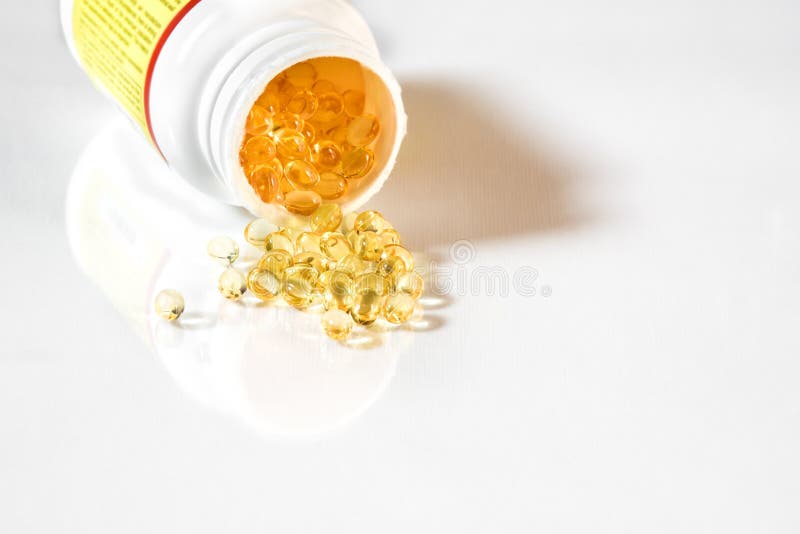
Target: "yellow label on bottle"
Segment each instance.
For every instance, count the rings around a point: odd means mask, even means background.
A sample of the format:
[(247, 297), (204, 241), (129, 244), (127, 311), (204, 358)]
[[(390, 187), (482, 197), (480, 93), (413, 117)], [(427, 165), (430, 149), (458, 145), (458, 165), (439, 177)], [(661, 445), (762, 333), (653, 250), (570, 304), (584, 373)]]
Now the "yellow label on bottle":
[(149, 111), (149, 90), (153, 69), (163, 44), (179, 21), (200, 0), (74, 0), (73, 17), (73, 27), (74, 43), (80, 60), (93, 81), (107, 90), (141, 128), (150, 141), (157, 145), (150, 122)]

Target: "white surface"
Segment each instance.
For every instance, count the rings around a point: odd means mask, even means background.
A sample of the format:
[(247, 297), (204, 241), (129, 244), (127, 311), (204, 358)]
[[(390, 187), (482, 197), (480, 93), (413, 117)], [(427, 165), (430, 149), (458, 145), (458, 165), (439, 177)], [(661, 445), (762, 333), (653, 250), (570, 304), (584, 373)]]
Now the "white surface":
[[(273, 373), (271, 343), (251, 354), (258, 371), (226, 361), (224, 348), (189, 359), (216, 395), (201, 403), (162, 355), (151, 352), (104, 294), (73, 262), (65, 230), (65, 197), (75, 163), (91, 139), (115, 116), (111, 105), (97, 97), (60, 42), (55, 3), (25, 2), (0, 22), (1, 168), (4, 181), (0, 205), (6, 257), (2, 270), (2, 347), (0, 361), (0, 532), (27, 532), (798, 532), (800, 521), (799, 279), (800, 70), (797, 4), (790, 2), (570, 2), (495, 3), (490, 11), (457, 2), (358, 2), (404, 87), (411, 128), (395, 174), (374, 201), (415, 245), (452, 271), (451, 280), (470, 279), (480, 267), (537, 268), (536, 297), (454, 289), (431, 314), (433, 331), (412, 333), (403, 344), (392, 331), (385, 347), (353, 355), (372, 370), (370, 381), (344, 365), (340, 384), (379, 383), (350, 405), (356, 417), (327, 434), (291, 439), (253, 425), (259, 419), (237, 393), (243, 381), (269, 400), (260, 406), (289, 408), (324, 398), (297, 393), (330, 390), (313, 382), (331, 344), (309, 339)], [(473, 243), (475, 254), (466, 264), (449, 261), (450, 245), (463, 238)], [(290, 324), (285, 336), (302, 335), (300, 318)], [(282, 424), (296, 424), (287, 408)], [(265, 325), (283, 324), (264, 314)]]

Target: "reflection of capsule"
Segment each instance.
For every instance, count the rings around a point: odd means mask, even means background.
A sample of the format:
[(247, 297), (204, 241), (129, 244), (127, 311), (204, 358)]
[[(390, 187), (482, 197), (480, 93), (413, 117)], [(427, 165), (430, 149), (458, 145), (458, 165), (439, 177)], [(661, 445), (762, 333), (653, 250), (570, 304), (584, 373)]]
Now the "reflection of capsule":
[[(87, 147), (75, 169), (69, 187), (66, 210), (68, 239), (78, 265), (112, 302), (154, 351), (182, 389), (200, 402), (242, 420), (265, 435), (294, 436), (316, 434), (341, 426), (370, 408), (392, 378), (398, 354), (412, 342), (413, 331), (365, 332), (372, 341), (360, 346), (371, 347), (367, 358), (354, 347), (328, 339), (320, 327), (320, 315), (300, 312), (285, 305), (263, 303), (254, 295), (245, 294), (237, 303), (224, 300), (215, 288), (223, 266), (209, 258), (206, 248), (210, 237), (226, 234), (236, 239), (241, 249), (235, 267), (254, 267), (262, 252), (244, 241), (242, 232), (251, 217), (243, 210), (214, 202), (176, 179), (125, 124), (115, 124), (96, 137)], [(186, 311), (175, 324), (158, 318), (152, 306), (159, 289), (176, 288), (185, 296)]]

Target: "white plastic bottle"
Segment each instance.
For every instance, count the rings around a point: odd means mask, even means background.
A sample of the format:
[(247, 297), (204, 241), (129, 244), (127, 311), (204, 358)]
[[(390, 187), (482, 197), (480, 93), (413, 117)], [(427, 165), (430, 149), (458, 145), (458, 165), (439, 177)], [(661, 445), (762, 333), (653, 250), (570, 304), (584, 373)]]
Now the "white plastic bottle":
[(317, 58), (342, 58), (357, 62), (372, 112), (381, 119), (381, 135), (375, 146), (375, 167), (338, 201), (344, 210), (356, 210), (380, 189), (393, 167), (407, 125), (398, 83), (380, 59), (375, 41), (363, 18), (345, 0), (61, 0), (62, 22), (72, 54), (101, 89), (110, 94), (156, 147), (169, 165), (195, 188), (225, 202), (242, 206), (276, 222), (289, 222), (293, 217), (281, 206), (260, 201), (247, 181), (238, 158), (248, 112), (267, 84), (282, 71), (299, 62)]

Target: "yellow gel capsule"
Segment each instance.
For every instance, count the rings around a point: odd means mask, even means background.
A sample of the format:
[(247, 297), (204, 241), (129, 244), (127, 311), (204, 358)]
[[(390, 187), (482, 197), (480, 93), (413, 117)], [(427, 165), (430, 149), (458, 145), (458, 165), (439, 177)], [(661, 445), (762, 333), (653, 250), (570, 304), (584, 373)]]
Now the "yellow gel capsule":
[(257, 268), (263, 270), (267, 270), (273, 273), (276, 277), (281, 278), (284, 270), (293, 265), (293, 257), (288, 251), (277, 249), (266, 253), (260, 259), (257, 265)]
[(248, 135), (257, 136), (265, 135), (272, 130), (272, 113), (268, 112), (265, 108), (257, 104), (256, 104), (251, 108), (246, 121), (245, 129)]
[(377, 137), (380, 131), (380, 123), (374, 115), (369, 114), (359, 116), (352, 119), (348, 126), (347, 141), (351, 146), (360, 147), (366, 146), (373, 142)]
[(300, 160), (304, 159), (308, 151), (308, 146), (306, 137), (299, 131), (295, 129), (283, 128), (275, 132), (274, 136), (278, 154), (287, 159), (292, 160)]
[(309, 222), (312, 232), (323, 234), (326, 232), (332, 232), (338, 229), (342, 219), (342, 215), (340, 207), (336, 204), (323, 204), (311, 214)]
[(314, 252), (298, 252), (293, 258), (293, 265), (308, 265), (313, 267), (320, 273), (327, 269), (327, 258), (320, 253)]
[(236, 300), (240, 299), (247, 289), (247, 282), (244, 275), (236, 269), (229, 267), (220, 276), (218, 282), (218, 291), (227, 299), (232, 300)]
[(332, 81), (324, 79), (319, 79), (312, 85), (312, 90), (315, 94), (319, 94), (331, 92), (335, 92), (336, 90), (335, 84)]
[(352, 317), (343, 311), (338, 309), (332, 309), (324, 313), (321, 318), (321, 322), (323, 330), (327, 336), (335, 340), (341, 341), (347, 339), (351, 334), (354, 324)]
[(303, 129), (305, 121), (299, 116), (295, 114), (287, 112), (281, 112), (273, 117), (272, 135), (276, 136), (279, 131), (284, 130), (291, 130), (301, 132)]
[(336, 264), (335, 270), (341, 272), (345, 273), (354, 278), (358, 275), (360, 275), (364, 269), (364, 262), (356, 254), (349, 254), (340, 259)]
[(362, 212), (355, 218), (353, 225), (354, 230), (360, 233), (362, 232), (371, 231), (380, 234), (392, 227), (379, 211), (370, 210)]
[(378, 264), (377, 269), (377, 273), (391, 280), (395, 276), (407, 272), (403, 260), (395, 255), (381, 260)]
[(319, 275), (318, 271), (312, 267), (307, 265), (295, 265), (286, 269), (283, 274), (283, 296), (285, 301), (292, 306), (299, 309), (305, 309), (310, 305), (314, 297), (315, 289)]
[(267, 235), (265, 239), (265, 251), (268, 252), (276, 250), (281, 250), (286, 252), (290, 255), (294, 255), (294, 243), (292, 239), (283, 233), (279, 232), (273, 232)]
[(414, 262), (413, 255), (406, 249), (400, 245), (390, 245), (385, 247), (381, 256), (382, 260), (395, 256), (399, 257), (405, 265), (407, 271), (412, 271), (414, 268)]
[(270, 117), (280, 112), (280, 101), (278, 93), (273, 91), (267, 90), (257, 99), (256, 104), (262, 108)]
[(424, 281), (421, 275), (414, 271), (398, 273), (394, 278), (392, 283), (394, 292), (405, 294), (416, 300), (420, 298), (424, 289)]
[(244, 145), (240, 154), (241, 158), (247, 165), (252, 166), (259, 164), (266, 164), (271, 162), (276, 156), (276, 145), (269, 137), (263, 136), (256, 136), (249, 139)]
[(294, 160), (287, 163), (285, 167), (284, 174), (289, 183), (296, 189), (304, 190), (311, 189), (319, 182), (320, 176), (314, 166), (302, 160)]
[(367, 175), (374, 165), (374, 154), (370, 149), (360, 148), (355, 148), (344, 153), (342, 157), (342, 164), (341, 173), (348, 179), (358, 179)]
[(284, 198), (284, 205), (289, 212), (301, 215), (309, 215), (315, 211), (320, 205), (322, 200), (317, 192), (305, 190), (287, 192)]
[(353, 245), (354, 250), (357, 255), (364, 260), (369, 261), (374, 261), (380, 259), (383, 249), (383, 242), (377, 233), (372, 231), (365, 231), (360, 233), (356, 233), (354, 238), (355, 242)]
[(336, 232), (327, 232), (322, 236), (321, 243), (321, 247), (323, 252), (327, 257), (336, 262), (348, 255), (354, 253), (346, 238), (343, 234)]
[(321, 235), (311, 232), (301, 232), (296, 240), (296, 251), (301, 252), (314, 252), (322, 254), (321, 245)]
[(258, 218), (251, 221), (244, 229), (244, 237), (247, 242), (255, 247), (264, 248), (267, 236), (271, 233), (277, 231), (277, 228), (274, 224), (263, 218)]
[(358, 215), (356, 212), (349, 212), (345, 214), (344, 213), (340, 231), (346, 235), (351, 231), (354, 230), (354, 223)]
[(311, 118), (316, 113), (318, 106), (318, 100), (315, 94), (309, 90), (300, 90), (291, 96), (286, 105), (286, 110), (289, 112), (297, 115), (304, 120)]
[(355, 283), (352, 277), (346, 273), (339, 271), (328, 271), (331, 273), (323, 292), (323, 304), (326, 310), (337, 309), (345, 311), (349, 311), (353, 304), (355, 297)]
[(317, 73), (315, 68), (311, 63), (303, 61), (305, 62), (298, 63), (290, 67), (284, 71), (285, 79), (295, 87), (308, 89), (312, 87), (317, 78)]
[(356, 117), (362, 115), (365, 107), (365, 94), (358, 90), (350, 90), (346, 91), (342, 94), (342, 98), (344, 105), (345, 112), (351, 117)]
[(354, 230), (351, 230), (345, 234), (352, 248), (355, 250), (355, 248), (358, 243), (358, 239), (359, 233)]
[(392, 228), (388, 229), (383, 231), (379, 234), (382, 241), (384, 247), (391, 245), (401, 245), (401, 240), (398, 232)]
[(247, 280), (247, 286), (250, 292), (263, 301), (268, 302), (273, 300), (281, 293), (281, 281), (280, 277), (275, 275), (272, 271), (255, 268), (248, 273)]
[(311, 153), (311, 157), (314, 164), (321, 170), (332, 170), (336, 168), (341, 164), (342, 158), (342, 154), (339, 146), (331, 140), (322, 140), (313, 145)]
[(229, 265), (236, 261), (239, 256), (239, 248), (236, 242), (228, 236), (219, 236), (210, 240), (207, 245), (207, 254), (223, 265)]
[(283, 171), (280, 161), (276, 158), (269, 164), (262, 164), (253, 166), (250, 170), (247, 176), (249, 182), (260, 199), (264, 202), (271, 202), (276, 199), (280, 190), (280, 182)]
[(334, 92), (329, 92), (318, 95), (318, 110), (312, 118), (313, 121), (322, 124), (327, 124), (332, 122), (341, 117), (344, 113), (344, 104), (340, 95)]
[(154, 307), (158, 316), (168, 321), (173, 321), (179, 318), (185, 309), (185, 304), (183, 296), (177, 291), (173, 289), (166, 289), (159, 292), (155, 298)]
[(350, 313), (355, 322), (362, 325), (369, 325), (375, 322), (379, 316), (382, 308), (383, 296), (373, 291), (365, 291), (356, 294)]
[(377, 273), (378, 271), (378, 267), (379, 263), (374, 261), (368, 261), (370, 262), (365, 261), (363, 267), (362, 274)]
[(410, 318), (414, 310), (415, 304), (415, 300), (408, 295), (400, 293), (388, 296), (384, 301), (382, 313), (385, 319), (389, 322), (395, 324), (401, 324), (407, 322)]
[(359, 293), (370, 291), (374, 292), (382, 296), (386, 294), (388, 290), (388, 284), (385, 278), (379, 274), (374, 272), (370, 272), (356, 277), (355, 281), (356, 283), (356, 292)]
[(324, 200), (333, 200), (341, 197), (346, 193), (348, 186), (346, 179), (337, 173), (327, 172), (321, 174), (319, 183), (315, 186), (315, 190)]
[(314, 126), (310, 123), (306, 121), (300, 131), (306, 138), (307, 144), (311, 145), (316, 138), (316, 130)]

